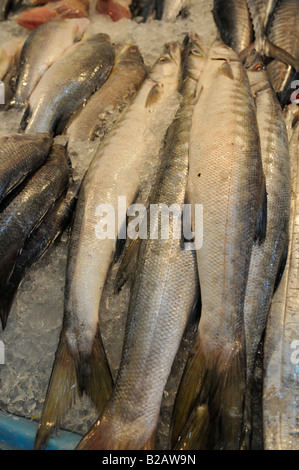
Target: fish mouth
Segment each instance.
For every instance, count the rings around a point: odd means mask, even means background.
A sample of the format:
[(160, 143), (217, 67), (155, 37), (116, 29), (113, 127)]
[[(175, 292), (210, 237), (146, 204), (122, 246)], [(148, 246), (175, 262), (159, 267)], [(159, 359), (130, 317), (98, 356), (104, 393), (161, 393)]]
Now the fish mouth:
[(177, 64), (179, 64), (180, 60), (180, 55), (181, 51), (178, 42), (174, 41), (169, 41), (171, 42), (167, 42), (164, 47), (164, 53), (169, 55), (172, 60)]

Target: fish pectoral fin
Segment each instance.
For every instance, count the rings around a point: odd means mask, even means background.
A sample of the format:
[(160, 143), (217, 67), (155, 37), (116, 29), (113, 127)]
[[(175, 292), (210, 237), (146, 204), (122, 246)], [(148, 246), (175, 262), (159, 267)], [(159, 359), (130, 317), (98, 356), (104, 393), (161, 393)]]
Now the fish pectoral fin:
[(259, 207), (258, 218), (255, 231), (254, 242), (260, 245), (263, 243), (266, 237), (267, 227), (267, 199), (266, 182), (264, 177), (263, 180), (261, 192), (260, 205)]
[(149, 93), (146, 100), (145, 107), (151, 107), (161, 99), (164, 89), (163, 84), (155, 83), (157, 84), (154, 84)]
[(193, 409), (189, 418), (183, 429), (178, 441), (177, 442), (172, 450), (182, 450), (193, 449), (195, 450), (199, 447), (204, 449), (207, 445), (210, 426), (209, 419), (209, 413), (207, 404), (202, 405), (196, 405)]
[(233, 71), (231, 66), (229, 62), (227, 61), (226, 60), (218, 69), (218, 74), (220, 75), (224, 75), (224, 76), (229, 78), (233, 80), (234, 78)]
[(53, 432), (55, 426), (57, 431), (60, 426), (61, 419), (66, 410), (73, 405), (78, 388), (74, 361), (71, 355), (64, 335), (62, 335), (59, 343), (51, 376), (43, 408), (42, 413), (34, 443), (34, 449), (37, 450), (45, 448), (49, 439)]
[(131, 276), (134, 276), (135, 268), (137, 261), (140, 245), (140, 238), (136, 238), (131, 241), (125, 252), (119, 268), (116, 276), (115, 283), (115, 292), (119, 292)]

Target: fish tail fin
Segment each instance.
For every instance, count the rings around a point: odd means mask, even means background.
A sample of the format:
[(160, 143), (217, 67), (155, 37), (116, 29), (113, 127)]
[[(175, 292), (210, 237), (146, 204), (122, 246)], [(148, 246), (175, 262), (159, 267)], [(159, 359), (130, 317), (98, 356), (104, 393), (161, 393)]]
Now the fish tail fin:
[[(211, 352), (204, 351), (199, 339), (195, 345), (196, 349), (185, 373), (180, 388), (180, 403), (176, 405), (178, 412), (173, 430), (173, 438), (172, 447), (179, 445), (181, 449), (190, 450), (200, 450), (205, 448), (218, 449), (239, 449), (243, 422), (243, 414), (245, 386), (245, 358), (243, 349), (240, 341), (236, 341), (235, 345), (226, 351), (220, 351), (217, 357), (210, 358)], [(180, 417), (183, 426), (178, 425)]]
[(73, 358), (69, 350), (65, 336), (62, 334), (56, 354), (53, 368), (49, 384), (41, 417), (34, 442), (34, 449), (38, 450), (45, 447), (55, 427), (59, 429), (62, 417), (65, 411), (74, 404), (77, 387), (77, 382), (75, 366)]
[(78, 384), (78, 389), (81, 396), (84, 392), (91, 400), (100, 414), (107, 403), (112, 391), (113, 385), (113, 379), (105, 352), (100, 333), (98, 329), (91, 352), (87, 357), (81, 357), (79, 361), (75, 361), (76, 372)]

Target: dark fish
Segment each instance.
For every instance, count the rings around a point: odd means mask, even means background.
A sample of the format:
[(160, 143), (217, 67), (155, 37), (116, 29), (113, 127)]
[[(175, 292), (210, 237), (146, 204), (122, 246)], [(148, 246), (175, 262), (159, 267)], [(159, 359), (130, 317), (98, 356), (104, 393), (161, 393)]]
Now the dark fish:
[(132, 12), (132, 16), (138, 16), (142, 17), (144, 23), (150, 18), (153, 17), (158, 20), (161, 20), (163, 12), (164, 0), (133, 0), (133, 1), (130, 7)]
[[(271, 42), (283, 49), (299, 60), (299, 5), (297, 0), (281, 0), (270, 25), (269, 38)], [(274, 89), (277, 93), (283, 93), (287, 87), (294, 74), (294, 70), (291, 66), (277, 60), (273, 60), (267, 67), (269, 72), (271, 81), (273, 85)]]
[(43, 219), (41, 223), (31, 234), (26, 240), (22, 250), (17, 259), (14, 269), (6, 287), (5, 293), (0, 299), (0, 314), (3, 330), (5, 329), (10, 310), (19, 286), (25, 276), (33, 266), (55, 242), (69, 224), (75, 208), (76, 200), (76, 193), (71, 185), (68, 191), (59, 198), (49, 210)]
[(6, 196), (32, 173), (45, 162), (48, 156), (53, 140), (49, 135), (45, 134), (31, 135), (15, 134), (0, 139), (0, 204)]
[(13, 0), (0, 0), (0, 21), (4, 21), (7, 17), (10, 11), (13, 4)]
[(92, 93), (102, 85), (108, 77), (112, 69), (114, 61), (114, 48), (108, 35), (99, 33), (74, 45), (59, 59), (48, 69), (39, 82), (30, 97), (28, 109), (23, 118), (23, 123), (28, 115), (29, 119), (25, 132), (28, 133), (37, 133), (42, 132), (53, 133), (62, 131), (71, 115), (84, 101), (90, 97)]
[(214, 0), (214, 6), (213, 11), (214, 19), (223, 41), (238, 53), (249, 47), (253, 40), (253, 28), (246, 0)]
[(17, 258), (23, 247), (26, 240), (30, 234), (39, 224), (49, 209), (59, 197), (65, 189), (69, 180), (70, 172), (65, 147), (58, 145), (53, 145), (47, 160), (29, 179), (24, 188), (0, 214), (0, 225), (1, 229), (0, 234), (0, 299), (5, 292), (7, 283), (14, 269)]

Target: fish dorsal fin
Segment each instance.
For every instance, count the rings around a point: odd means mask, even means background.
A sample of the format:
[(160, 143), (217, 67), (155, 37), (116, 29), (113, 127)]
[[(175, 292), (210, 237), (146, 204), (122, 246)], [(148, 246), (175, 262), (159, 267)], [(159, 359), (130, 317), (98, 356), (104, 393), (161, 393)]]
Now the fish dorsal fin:
[(234, 78), (233, 71), (231, 66), (229, 62), (227, 61), (226, 61), (218, 68), (218, 72), (221, 76), (221, 74), (233, 80)]
[(145, 102), (145, 107), (149, 107), (158, 102), (160, 99), (164, 90), (163, 84), (157, 83), (155, 83), (151, 89), (147, 97), (146, 104)]

